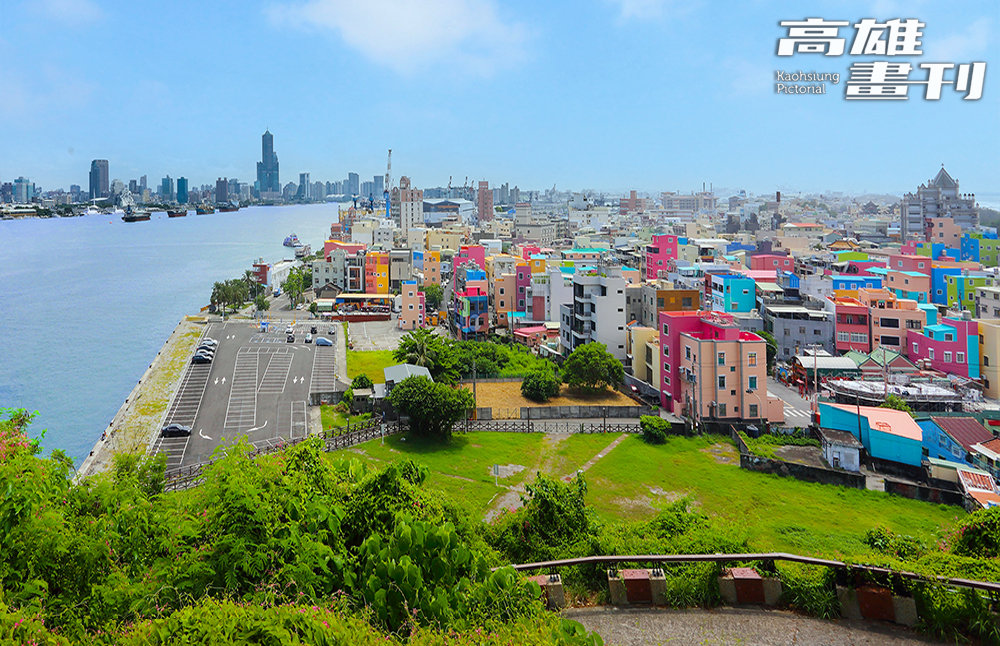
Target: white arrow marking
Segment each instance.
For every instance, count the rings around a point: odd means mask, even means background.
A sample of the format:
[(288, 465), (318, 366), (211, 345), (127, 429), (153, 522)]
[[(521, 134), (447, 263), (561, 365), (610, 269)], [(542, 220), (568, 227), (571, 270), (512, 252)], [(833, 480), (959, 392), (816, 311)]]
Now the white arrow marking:
[(207, 436), (203, 433), (202, 429), (199, 429), (198, 433), (201, 438), (209, 440), (212, 440), (212, 438), (208, 436)]
[(264, 428), (267, 424), (267, 420), (265, 420), (264, 424), (258, 427), (253, 428), (249, 429), (246, 431), (247, 433), (256, 431)]
[(219, 378), (217, 377), (216, 376), (214, 383), (217, 385), (219, 382)]
[(222, 377), (221, 380), (223, 384), (226, 382), (226, 378), (224, 377)]

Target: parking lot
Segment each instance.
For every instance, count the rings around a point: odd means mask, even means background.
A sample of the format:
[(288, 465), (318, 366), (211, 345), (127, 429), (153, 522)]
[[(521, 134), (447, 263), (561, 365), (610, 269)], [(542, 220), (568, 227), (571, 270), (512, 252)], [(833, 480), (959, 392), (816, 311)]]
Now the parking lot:
[[(167, 454), (169, 469), (206, 461), (216, 448), (245, 436), (258, 448), (308, 435), (308, 402), (314, 379), (319, 387), (333, 389), (336, 383), (336, 348), (303, 343), (311, 325), (307, 322), (295, 325), (295, 343), (287, 343), (283, 326), (262, 334), (258, 325), (245, 321), (209, 323), (205, 335), (220, 342), (215, 357), (210, 364), (188, 364), (180, 385), (168, 409), (164, 424), (176, 423), (191, 427), (191, 435), (185, 437), (155, 438), (152, 451)], [(323, 334), (330, 329), (326, 324), (316, 336), (336, 337)]]
[(349, 322), (349, 337), (353, 345), (353, 349), (362, 351), (379, 350), (396, 350), (399, 340), (406, 332), (399, 329), (397, 319), (393, 317), (390, 321)]

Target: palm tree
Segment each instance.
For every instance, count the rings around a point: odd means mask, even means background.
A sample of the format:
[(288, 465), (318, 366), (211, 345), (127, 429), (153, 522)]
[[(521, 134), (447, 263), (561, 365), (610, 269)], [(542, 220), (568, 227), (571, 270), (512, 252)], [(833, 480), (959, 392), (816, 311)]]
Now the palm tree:
[(250, 298), (255, 298), (258, 294), (260, 289), (260, 285), (257, 280), (257, 275), (251, 270), (246, 270), (243, 277), (243, 281), (246, 283)]

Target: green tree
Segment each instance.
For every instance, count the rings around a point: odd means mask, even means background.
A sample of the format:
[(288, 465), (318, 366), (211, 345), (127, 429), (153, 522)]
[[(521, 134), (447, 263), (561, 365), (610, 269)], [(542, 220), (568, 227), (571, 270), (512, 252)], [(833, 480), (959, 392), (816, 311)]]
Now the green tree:
[(554, 373), (550, 372), (537, 371), (530, 373), (524, 377), (521, 386), (521, 392), (523, 396), (534, 401), (543, 402), (559, 394), (561, 383), (559, 379)]
[(254, 300), (254, 304), (257, 310), (261, 312), (268, 311), (270, 307), (270, 303), (267, 299), (263, 294), (258, 294)]
[(242, 279), (246, 284), (248, 295), (251, 299), (255, 298), (262, 292), (262, 287), (257, 280), (256, 274), (251, 270), (246, 270)]
[(358, 375), (352, 380), (351, 387), (353, 389), (369, 389), (373, 387), (373, 381), (365, 374), (363, 373)]
[(439, 310), (444, 296), (443, 291), (440, 285), (434, 283), (430, 283), (420, 288), (420, 291), (425, 294), (425, 299), (426, 311), (435, 311)]
[(290, 307), (294, 308), (300, 302), (302, 294), (304, 290), (304, 286), (301, 273), (296, 267), (289, 271), (288, 277), (281, 283), (281, 289), (288, 295)]
[(615, 357), (607, 352), (606, 346), (602, 343), (592, 342), (579, 347), (573, 351), (563, 364), (563, 381), (573, 388), (588, 393), (594, 393), (607, 388), (613, 388), (624, 380), (624, 371), (622, 363)]
[(318, 304), (314, 301), (310, 303), (309, 309), (310, 313), (314, 316), (316, 316), (318, 311)]
[(757, 332), (758, 336), (764, 339), (766, 343), (766, 359), (768, 370), (773, 369), (777, 357), (778, 345), (774, 336), (769, 332), (761, 330), (763, 331)]
[(898, 410), (908, 413), (912, 415), (913, 411), (912, 409), (903, 398), (896, 395), (888, 395), (885, 400), (880, 406), (880, 407)]
[(416, 329), (401, 338), (393, 355), (394, 359), (398, 361), (428, 368), (434, 381), (441, 383), (454, 383), (458, 378), (457, 359), (454, 345), (448, 340), (425, 329)]
[(459, 389), (434, 382), (424, 376), (412, 376), (394, 386), (389, 396), (390, 401), (402, 415), (409, 417), (410, 430), (414, 435), (445, 440), (450, 440), (453, 425), (465, 419), (475, 406), (471, 391)]

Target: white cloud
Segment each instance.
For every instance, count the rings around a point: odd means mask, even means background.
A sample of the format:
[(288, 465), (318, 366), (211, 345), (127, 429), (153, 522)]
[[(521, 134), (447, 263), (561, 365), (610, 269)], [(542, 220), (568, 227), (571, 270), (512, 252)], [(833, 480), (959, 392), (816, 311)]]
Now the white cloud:
[(938, 62), (948, 62), (957, 64), (973, 62), (981, 58), (987, 51), (992, 33), (992, 21), (988, 18), (981, 18), (968, 26), (964, 31), (941, 38), (928, 38), (925, 27), (923, 40), (924, 46), (924, 58), (929, 61)]
[(661, 17), (669, 6), (671, 15), (675, 17), (688, 14), (694, 11), (700, 3), (692, 0), (681, 3), (670, 0), (605, 0), (619, 7), (619, 20), (624, 22), (633, 18), (642, 20)]
[(348, 45), (372, 60), (402, 73), (410, 73), (434, 63), (453, 65), (464, 71), (486, 76), (498, 69), (509, 67), (523, 59), (528, 32), (524, 26), (500, 19), (493, 0), (369, 0), (362, 2), (351, 0), (309, 0), (303, 4), (273, 6), (268, 11), (271, 20), (276, 24), (335, 33)]
[(92, 0), (40, 0), (38, 6), (44, 15), (50, 18), (71, 24), (76, 23), (93, 22), (104, 16), (102, 11)]

